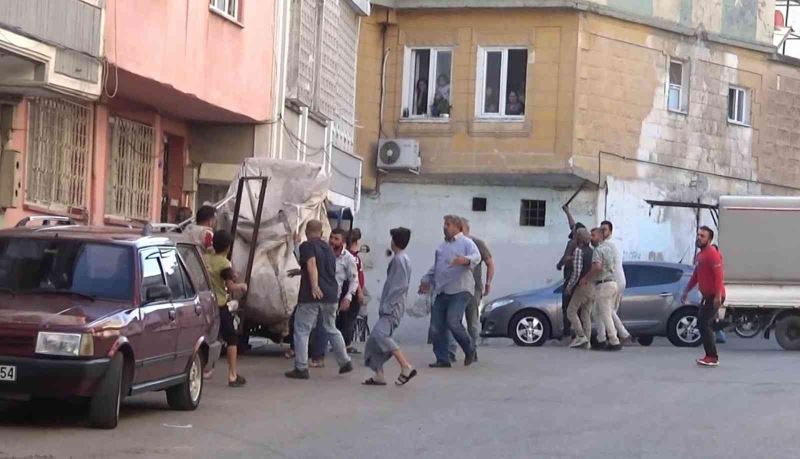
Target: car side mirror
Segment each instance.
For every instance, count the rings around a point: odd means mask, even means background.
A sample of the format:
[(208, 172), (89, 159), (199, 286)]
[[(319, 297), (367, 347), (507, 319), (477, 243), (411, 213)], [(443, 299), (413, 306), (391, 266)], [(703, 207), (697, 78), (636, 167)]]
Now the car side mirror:
[(172, 293), (169, 287), (165, 285), (155, 285), (147, 288), (145, 298), (146, 302), (149, 303), (165, 300), (170, 300), (172, 296)]
[(362, 245), (359, 251), (361, 253), (369, 253), (371, 250), (369, 246), (367, 245)]

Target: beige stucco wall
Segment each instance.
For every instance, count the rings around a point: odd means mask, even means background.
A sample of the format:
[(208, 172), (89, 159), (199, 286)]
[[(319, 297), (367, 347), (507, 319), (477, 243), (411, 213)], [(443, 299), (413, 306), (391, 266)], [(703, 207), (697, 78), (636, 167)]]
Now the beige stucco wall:
[[(426, 12), (402, 11), (390, 14), (384, 44), (389, 51), (386, 68), (382, 135), (378, 135), (382, 58), (382, 22), (386, 22), (387, 10), (375, 7), (372, 15), (362, 25), (360, 40), (357, 103), (357, 151), (365, 154), (364, 188), (373, 188), (375, 179), (375, 153), (379, 137), (416, 138), (420, 143), (423, 174), (518, 174), (565, 170), (570, 153), (573, 105), (574, 69), (577, 38), (577, 15), (571, 12), (534, 10), (518, 11), (512, 15), (502, 10), (474, 10)], [(527, 77), (526, 115), (524, 122), (486, 122), (475, 118), (475, 87), (478, 46), (526, 46), (529, 50)], [(414, 46), (446, 46), (453, 47), (452, 112), (448, 122), (420, 122), (401, 119), (404, 48)]]

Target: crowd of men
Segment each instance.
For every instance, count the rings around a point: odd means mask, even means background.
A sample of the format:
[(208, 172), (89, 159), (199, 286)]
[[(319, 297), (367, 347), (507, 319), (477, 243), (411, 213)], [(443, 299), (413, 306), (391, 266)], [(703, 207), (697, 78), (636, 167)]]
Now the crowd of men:
[[(605, 220), (597, 227), (590, 230), (575, 220), (566, 204), (563, 209), (566, 214), (570, 228), (569, 241), (562, 257), (557, 264), (557, 269), (563, 270), (564, 282), (562, 304), (564, 323), (563, 337), (565, 341), (572, 337), (569, 347), (598, 350), (620, 351), (623, 343), (630, 344), (634, 339), (617, 315), (626, 286), (626, 280), (622, 262), (622, 255), (617, 245), (612, 242), (614, 227), (612, 222)], [(696, 246), (700, 250), (695, 261), (695, 270), (680, 301), (685, 304), (691, 290), (698, 286), (703, 298), (697, 316), (697, 326), (700, 331), (706, 356), (697, 360), (698, 365), (712, 367), (720, 365), (715, 342), (724, 342), (725, 338), (722, 332), (725, 322), (718, 319), (725, 297), (723, 262), (721, 254), (717, 246), (713, 244), (714, 231), (705, 225), (697, 231)], [(597, 325), (597, 341), (593, 346), (591, 342), (593, 320)]]

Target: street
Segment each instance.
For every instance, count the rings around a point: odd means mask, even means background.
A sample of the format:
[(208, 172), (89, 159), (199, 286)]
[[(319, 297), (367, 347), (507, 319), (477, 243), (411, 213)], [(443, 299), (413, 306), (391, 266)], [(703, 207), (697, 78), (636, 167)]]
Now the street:
[[(797, 354), (780, 350), (775, 341), (731, 339), (721, 347), (721, 367), (700, 369), (694, 362), (701, 349), (677, 349), (661, 338), (650, 347), (632, 346), (619, 353), (577, 351), (550, 343), (541, 348), (520, 348), (501, 338), (480, 349), (480, 363), (467, 369), (460, 364), (449, 370), (427, 369), (432, 353), (420, 338), (406, 347), (409, 356), (420, 369), (420, 375), (406, 387), (365, 387), (358, 384), (369, 374), (359, 360), (354, 374), (338, 377), (333, 358), (328, 356), (328, 368), (312, 371), (311, 381), (289, 381), (281, 374), (291, 366), (274, 346), (260, 346), (243, 359), (241, 373), (247, 376), (250, 384), (238, 390), (224, 385), (225, 363), (219, 363), (214, 379), (205, 386), (201, 407), (195, 412), (169, 411), (163, 393), (153, 393), (125, 400), (119, 427), (112, 432), (87, 429), (80, 406), (47, 403), (0, 408), (0, 458), (168, 457), (217, 458), (364, 458), (368, 457), (469, 458), (564, 457), (621, 458), (796, 457), (800, 452), (795, 432), (799, 400)], [(387, 376), (394, 378), (398, 370), (393, 362), (387, 369)]]

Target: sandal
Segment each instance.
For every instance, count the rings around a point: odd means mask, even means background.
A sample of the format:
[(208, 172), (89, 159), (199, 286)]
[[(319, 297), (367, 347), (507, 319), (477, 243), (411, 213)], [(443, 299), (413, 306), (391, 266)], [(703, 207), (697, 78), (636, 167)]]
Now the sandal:
[(240, 387), (244, 386), (247, 382), (245, 378), (240, 375), (237, 375), (236, 379), (233, 381), (229, 381), (228, 385), (231, 387)]
[(412, 369), (412, 371), (407, 375), (401, 373), (398, 377), (397, 381), (395, 383), (397, 386), (401, 386), (407, 384), (410, 380), (416, 376), (417, 376), (417, 371), (416, 369)]
[(363, 382), (362, 385), (373, 386), (387, 386), (386, 382), (377, 381), (372, 377), (370, 377), (370, 378)]

